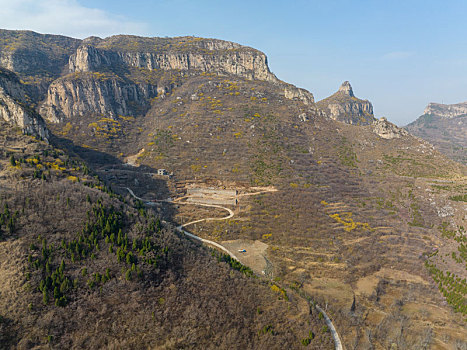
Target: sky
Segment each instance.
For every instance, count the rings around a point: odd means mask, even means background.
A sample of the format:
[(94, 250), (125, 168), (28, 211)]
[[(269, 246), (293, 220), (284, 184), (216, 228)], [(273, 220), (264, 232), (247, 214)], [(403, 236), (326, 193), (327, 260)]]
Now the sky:
[(83, 38), (93, 35), (103, 37), (118, 34), (129, 34), (149, 36), (192, 36), (224, 39), (256, 48), (266, 53), (271, 71), (280, 79), (313, 92), (316, 102), (334, 93), (343, 81), (350, 80), (356, 97), (372, 101), (376, 118), (383, 116), (400, 126), (405, 125), (420, 116), (429, 102), (445, 103), (449, 104), (467, 101), (467, 1), (463, 0), (390, 0), (267, 0), (132, 0), (0, 0), (0, 29), (24, 29)]

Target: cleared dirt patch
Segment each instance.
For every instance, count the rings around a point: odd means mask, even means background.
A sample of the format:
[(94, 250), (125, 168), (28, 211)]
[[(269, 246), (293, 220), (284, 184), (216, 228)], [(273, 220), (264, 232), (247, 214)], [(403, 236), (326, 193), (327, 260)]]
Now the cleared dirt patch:
[[(268, 245), (260, 241), (256, 240), (255, 241), (239, 239), (240, 240), (236, 240), (222, 241), (221, 244), (229, 250), (235, 253), (240, 262), (245, 265), (251, 268), (255, 273), (260, 274), (266, 269), (267, 263), (265, 259), (266, 252)], [(245, 249), (245, 252), (239, 252), (239, 250), (242, 250)]]
[(330, 298), (334, 298), (338, 300), (345, 305), (349, 304), (349, 309), (353, 299), (353, 292), (351, 287), (340, 280), (328, 278), (313, 278), (310, 284), (304, 284), (304, 290), (309, 293), (313, 295), (321, 295), (326, 299)]
[(414, 275), (404, 271), (391, 269), (387, 268), (383, 268), (378, 272), (377, 271), (376, 275), (382, 278), (395, 280), (398, 281), (404, 281), (412, 283), (418, 283), (427, 285), (429, 283), (420, 276)]
[(365, 277), (358, 280), (356, 284), (357, 288), (356, 293), (358, 295), (362, 294), (371, 295), (375, 290), (377, 286), (380, 279), (374, 275), (370, 275)]

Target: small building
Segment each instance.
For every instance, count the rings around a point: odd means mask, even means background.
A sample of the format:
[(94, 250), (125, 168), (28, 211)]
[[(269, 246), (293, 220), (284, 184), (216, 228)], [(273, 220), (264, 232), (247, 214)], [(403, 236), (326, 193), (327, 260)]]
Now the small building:
[(169, 175), (167, 170), (165, 169), (158, 169), (157, 172), (158, 175), (165, 176)]

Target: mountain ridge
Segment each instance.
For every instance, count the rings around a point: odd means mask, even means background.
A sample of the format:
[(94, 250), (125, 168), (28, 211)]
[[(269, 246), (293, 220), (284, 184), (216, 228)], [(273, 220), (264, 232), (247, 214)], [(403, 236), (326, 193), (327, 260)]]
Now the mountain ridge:
[(467, 115), (467, 102), (463, 102), (461, 103), (453, 104), (449, 104), (429, 103), (422, 114), (426, 115), (434, 115), (447, 118), (451, 118), (460, 116)]

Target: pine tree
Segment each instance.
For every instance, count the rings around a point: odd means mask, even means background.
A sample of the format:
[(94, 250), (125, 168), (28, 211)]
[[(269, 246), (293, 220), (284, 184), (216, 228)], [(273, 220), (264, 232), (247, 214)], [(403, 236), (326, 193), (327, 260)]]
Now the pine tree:
[(63, 259), (62, 259), (59, 269), (60, 274), (63, 275), (63, 272), (65, 267), (65, 263)]
[(43, 302), (46, 306), (48, 302), (48, 292), (47, 288), (44, 288), (43, 291)]
[(130, 281), (132, 276), (131, 275), (131, 271), (130, 269), (126, 271), (125, 277), (127, 281)]

